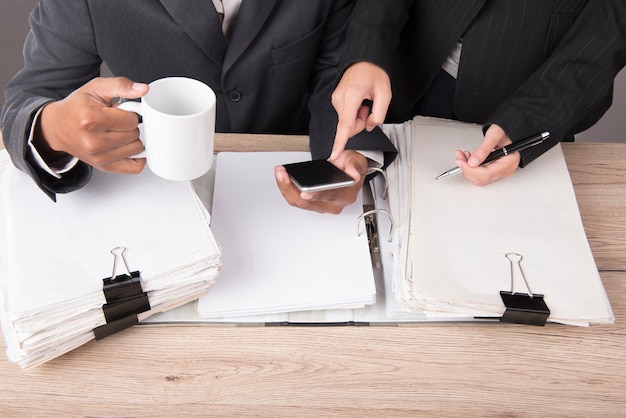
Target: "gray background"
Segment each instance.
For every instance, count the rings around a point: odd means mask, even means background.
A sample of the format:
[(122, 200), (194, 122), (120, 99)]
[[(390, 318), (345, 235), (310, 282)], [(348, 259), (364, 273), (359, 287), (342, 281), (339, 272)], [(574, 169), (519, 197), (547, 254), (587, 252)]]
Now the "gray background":
[[(0, 0), (0, 85), (3, 91), (6, 84), (9, 80), (23, 65), (22, 50), (23, 42), (28, 30), (28, 15), (30, 11), (37, 2), (36, 0)], [(576, 136), (576, 140), (581, 141), (616, 142), (626, 142), (626, 68), (617, 75), (613, 105), (598, 123), (588, 130)], [(0, 106), (4, 105), (4, 93), (0, 98)]]

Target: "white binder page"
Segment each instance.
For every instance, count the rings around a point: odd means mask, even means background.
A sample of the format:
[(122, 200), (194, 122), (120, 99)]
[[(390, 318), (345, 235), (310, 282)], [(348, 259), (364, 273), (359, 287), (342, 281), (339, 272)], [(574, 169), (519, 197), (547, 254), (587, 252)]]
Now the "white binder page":
[(356, 235), (356, 220), (362, 212), (362, 204), (360, 200), (344, 209), (340, 215), (322, 214), (291, 207), (281, 195), (274, 177), (274, 167), (286, 163), (310, 160), (310, 153), (283, 152), (251, 153), (218, 153), (211, 227), (223, 249), (221, 277), (198, 302), (198, 312), (203, 317), (228, 317), (335, 308), (354, 308), (373, 303), (376, 292), (366, 233)]

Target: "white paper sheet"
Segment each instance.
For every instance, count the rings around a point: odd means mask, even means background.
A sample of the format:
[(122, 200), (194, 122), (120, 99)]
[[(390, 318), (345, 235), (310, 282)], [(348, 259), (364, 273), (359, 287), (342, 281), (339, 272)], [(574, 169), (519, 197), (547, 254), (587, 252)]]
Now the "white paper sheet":
[(212, 228), (223, 249), (223, 265), (219, 280), (198, 303), (198, 311), (202, 317), (226, 317), (265, 314), (316, 309), (351, 308), (373, 303), (376, 293), (366, 234), (356, 235), (356, 220), (362, 212), (360, 201), (346, 208), (340, 215), (320, 214), (289, 206), (278, 190), (274, 176), (274, 166), (291, 162), (310, 160), (310, 153), (269, 153), (220, 153), (217, 158), (215, 191), (213, 201)]

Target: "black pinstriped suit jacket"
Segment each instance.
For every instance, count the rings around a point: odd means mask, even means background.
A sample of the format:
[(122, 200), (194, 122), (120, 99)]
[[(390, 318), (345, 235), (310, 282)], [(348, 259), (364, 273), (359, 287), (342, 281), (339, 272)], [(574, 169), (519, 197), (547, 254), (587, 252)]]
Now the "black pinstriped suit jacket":
[(551, 139), (542, 145), (523, 152), (521, 166), (527, 164), (565, 137), (586, 129), (598, 120), (611, 104), (614, 77), (626, 63), (626, 0), (419, 0), (389, 1), (361, 0), (357, 3), (349, 30), (344, 67), (355, 61), (366, 60), (379, 64), (391, 74), (394, 98), (388, 116), (396, 120), (406, 120), (414, 116), (407, 112), (419, 99), (432, 81), (456, 42), (462, 38), (462, 50), (456, 87), (454, 107), (457, 119), (469, 122), (500, 125), (513, 141), (547, 129), (552, 133)]

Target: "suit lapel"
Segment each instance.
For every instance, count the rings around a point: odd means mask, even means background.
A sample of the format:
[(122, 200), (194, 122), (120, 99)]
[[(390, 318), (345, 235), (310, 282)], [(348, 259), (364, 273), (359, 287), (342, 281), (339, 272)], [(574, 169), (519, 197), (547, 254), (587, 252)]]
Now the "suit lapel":
[(188, 0), (184, 1), (176, 0), (160, 0), (163, 6), (178, 25), (181, 26), (191, 39), (196, 42), (199, 46), (210, 59), (221, 67), (226, 47), (225, 39), (222, 32), (220, 20), (211, 0)]
[(257, 35), (265, 23), (278, 0), (244, 0), (241, 5), (232, 29), (231, 29), (229, 42), (224, 61), (223, 73), (225, 73), (236, 61), (241, 56)]

